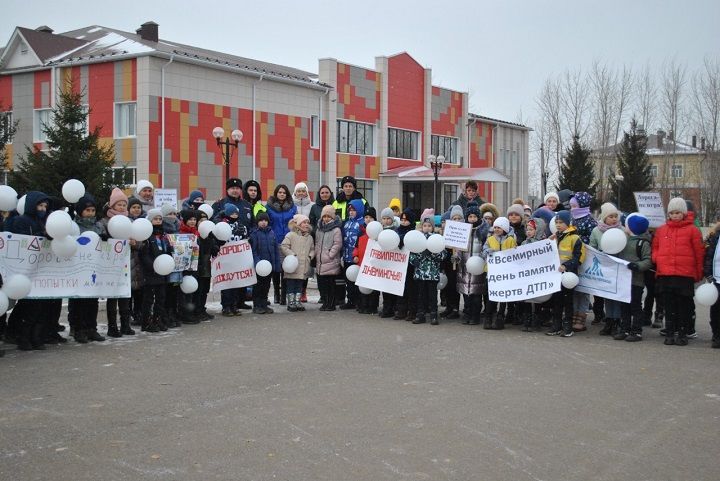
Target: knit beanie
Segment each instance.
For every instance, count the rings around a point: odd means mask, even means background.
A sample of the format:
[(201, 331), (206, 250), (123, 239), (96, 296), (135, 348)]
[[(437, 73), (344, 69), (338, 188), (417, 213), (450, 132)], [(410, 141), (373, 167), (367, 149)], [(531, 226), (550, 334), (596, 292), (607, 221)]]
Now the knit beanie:
[(392, 198), (389, 204), (389, 206), (392, 210), (393, 207), (395, 207), (399, 210), (403, 210), (401, 208), (401, 202), (399, 198)]
[(309, 218), (306, 216), (302, 214), (295, 214), (292, 219), (293, 222), (298, 226), (304, 222), (307, 221), (309, 222)]
[(197, 203), (202, 203), (202, 200), (198, 200), (200, 199), (204, 199), (204, 196), (202, 192), (198, 190), (193, 190), (189, 195), (188, 199), (188, 203), (191, 204), (196, 203), (197, 199)]
[(542, 218), (546, 225), (550, 223), (551, 220), (554, 216), (554, 212), (547, 207), (543, 206), (534, 211), (532, 215), (533, 218)]
[(505, 217), (498, 217), (493, 223), (493, 227), (500, 227), (506, 233), (508, 233), (510, 229), (510, 225), (509, 221), (510, 220)]
[(230, 217), (233, 215), (239, 215), (239, 211), (238, 207), (231, 203), (227, 203), (224, 207), (224, 214), (226, 217)]
[(161, 208), (161, 212), (163, 216), (167, 216), (173, 213), (177, 213), (178, 212), (177, 207), (173, 205), (168, 203), (164, 203)]
[(473, 201), (472, 201), (467, 204), (467, 207), (465, 212), (466, 220), (469, 215), (473, 214), (477, 216), (479, 218), (481, 217), (481, 213), (479, 207), (477, 203)]
[(136, 193), (138, 194), (145, 188), (149, 188), (154, 190), (154, 187), (152, 183), (147, 180), (143, 179), (142, 179), (137, 182), (136, 187)]
[(568, 210), (564, 210), (557, 213), (556, 212), (555, 218), (562, 221), (562, 222), (568, 226), (572, 225), (571, 224), (571, 214)]
[(593, 198), (589, 193), (585, 192), (577, 192), (574, 197), (574, 198), (577, 202), (578, 206), (582, 208), (589, 207), (591, 203)]
[(138, 205), (142, 206), (142, 204), (139, 199), (138, 199), (134, 197), (130, 197), (128, 201), (128, 210), (134, 205)]
[(425, 208), (420, 217), (420, 219), (423, 223), (426, 219), (430, 218), (432, 223), (434, 224), (434, 209), (429, 208)]
[(407, 208), (401, 213), (400, 218), (401, 220), (405, 219), (406, 220), (412, 224), (415, 220), (414, 213), (412, 209), (411, 208)]
[(551, 198), (551, 197), (556, 199), (558, 203), (560, 203), (560, 199), (557, 193), (553, 192), (548, 192), (544, 197), (544, 203), (547, 203), (548, 199)]
[(152, 208), (154, 209), (150, 209), (147, 213), (147, 219), (151, 221), (156, 217), (158, 217), (162, 218), (163, 216), (162, 210), (159, 208)]
[(117, 202), (122, 201), (128, 202), (128, 198), (126, 194), (119, 188), (115, 187), (112, 191), (110, 197), (108, 206), (112, 209)]
[(86, 208), (91, 207), (97, 207), (96, 202), (93, 196), (89, 193), (85, 193), (77, 202), (74, 207), (75, 211), (78, 215), (82, 213)]
[(321, 218), (325, 216), (329, 216), (331, 219), (335, 219), (336, 215), (336, 213), (335, 208), (331, 205), (327, 205), (322, 208), (321, 214)]
[(626, 219), (627, 228), (635, 235), (639, 235), (644, 233), (648, 230), (649, 226), (649, 220), (641, 214), (637, 213), (634, 213)]
[(186, 223), (191, 219), (195, 218), (194, 219), (198, 220), (198, 211), (189, 209), (186, 209), (181, 211), (181, 215), (180, 216), (184, 223)]
[(618, 210), (615, 205), (609, 202), (605, 202), (607, 203), (602, 204), (601, 209), (599, 220), (604, 223), (606, 218), (610, 215), (615, 214), (619, 216), (621, 214)]
[(506, 215), (508, 215), (508, 216), (512, 213), (514, 213), (518, 215), (522, 218), (524, 214), (524, 209), (522, 205), (516, 204), (512, 204), (508, 207)]
[(379, 217), (383, 218), (387, 217), (390, 218), (394, 218), (394, 214), (395, 215), (391, 208), (387, 207), (381, 211), (381, 216)]
[(667, 210), (669, 214), (670, 213), (676, 211), (682, 212), (685, 216), (688, 211), (687, 205), (685, 200), (679, 197), (675, 197), (669, 201)]
[(307, 184), (303, 182), (300, 182), (296, 184), (293, 191), (293, 195), (295, 195), (298, 191), (299, 190), (304, 190), (307, 194), (308, 190)]
[(460, 216), (458, 217), (464, 218), (462, 206), (458, 205), (454, 205), (451, 210), (450, 213), (450, 218)]
[(258, 222), (258, 223), (263, 220), (267, 221), (269, 224), (270, 220), (269, 215), (268, 216), (267, 212), (261, 212), (257, 214), (256, 218), (256, 222)]
[(370, 216), (372, 219), (377, 220), (377, 215), (375, 207), (369, 206), (367, 207), (366, 207), (364, 216)]
[(535, 220), (531, 219), (527, 221), (526, 227), (531, 227), (533, 230), (537, 230), (537, 223)]

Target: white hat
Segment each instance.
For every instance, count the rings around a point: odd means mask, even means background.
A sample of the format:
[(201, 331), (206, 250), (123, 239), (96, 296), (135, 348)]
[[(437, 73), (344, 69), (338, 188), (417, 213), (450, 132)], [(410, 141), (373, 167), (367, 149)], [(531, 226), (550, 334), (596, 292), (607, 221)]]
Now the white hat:
[(148, 211), (146, 216), (148, 220), (153, 221), (151, 220), (155, 217), (163, 217), (162, 210), (159, 208), (153, 208)]
[(302, 182), (300, 182), (295, 185), (293, 193), (294, 194), (299, 190), (303, 190), (307, 192), (308, 192), (308, 188), (306, 183)]
[(510, 229), (510, 226), (509, 219), (505, 217), (498, 217), (493, 223), (493, 227), (499, 227), (504, 230), (505, 233), (509, 233)]
[(599, 220), (604, 223), (606, 218), (611, 215), (615, 214), (619, 216), (620, 214), (619, 210), (617, 209), (615, 205), (609, 202), (607, 202), (601, 205), (601, 211)]
[(675, 197), (670, 200), (668, 204), (668, 213), (672, 212), (677, 211), (681, 212), (686, 215), (688, 211), (686, 202), (683, 198)]
[(149, 181), (144, 179), (142, 179), (137, 182), (136, 187), (136, 193), (140, 193), (144, 188), (147, 188), (154, 189), (154, 188), (153, 184)]
[(169, 203), (164, 203), (161, 208), (161, 212), (163, 216), (167, 216), (171, 213), (177, 213), (178, 209), (173, 205)]
[(558, 194), (554, 192), (550, 192), (546, 194), (544, 198), (544, 203), (547, 203), (548, 199), (552, 197), (553, 198), (555, 198), (558, 202), (559, 204), (560, 200)]

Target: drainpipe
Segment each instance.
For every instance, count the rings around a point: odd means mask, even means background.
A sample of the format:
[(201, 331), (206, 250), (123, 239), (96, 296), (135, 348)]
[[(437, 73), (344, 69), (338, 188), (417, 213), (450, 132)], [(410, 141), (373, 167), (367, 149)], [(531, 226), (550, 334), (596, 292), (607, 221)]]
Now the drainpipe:
[(161, 67), (161, 113), (162, 117), (161, 126), (161, 188), (164, 188), (165, 176), (165, 70), (174, 60), (175, 55), (173, 54), (168, 62)]
[(323, 140), (322, 118), (323, 102), (323, 98), (329, 94), (330, 89), (326, 87), (324, 95), (320, 96), (319, 101), (318, 132), (319, 138), (319, 163), (318, 192), (321, 185), (323, 185), (322, 179), (323, 153), (324, 149)]

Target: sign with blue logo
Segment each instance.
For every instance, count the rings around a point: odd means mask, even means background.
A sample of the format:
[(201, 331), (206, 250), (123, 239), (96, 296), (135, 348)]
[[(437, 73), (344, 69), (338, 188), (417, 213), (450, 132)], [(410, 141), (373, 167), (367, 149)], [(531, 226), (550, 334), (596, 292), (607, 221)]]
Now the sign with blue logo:
[(631, 301), (632, 272), (627, 267), (628, 262), (609, 255), (586, 245), (586, 258), (579, 270), (578, 275), (580, 280), (576, 290), (596, 296), (627, 303)]

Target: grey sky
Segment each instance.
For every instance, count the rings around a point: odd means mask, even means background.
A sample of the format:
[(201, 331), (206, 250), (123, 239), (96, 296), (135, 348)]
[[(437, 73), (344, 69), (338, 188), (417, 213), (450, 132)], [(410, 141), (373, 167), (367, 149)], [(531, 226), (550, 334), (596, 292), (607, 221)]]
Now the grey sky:
[[(545, 79), (568, 68), (587, 67), (597, 58), (614, 65), (644, 65), (647, 61), (658, 65), (673, 56), (691, 70), (700, 65), (705, 55), (717, 55), (720, 48), (720, 2), (716, 0), (654, 1), (607, 0), (600, 2), (558, 0), (454, 1), (437, 2), (425, 1), (360, 0), (352, 2), (331, 0), (211, 2), (188, 1), (158, 2), (127, 0), (121, 2), (36, 0), (30, 1), (4, 0), (0, 10), (3, 20), (0, 29), (0, 44), (6, 44), (15, 26), (33, 28), (46, 23), (57, 33), (95, 24), (133, 32), (144, 21), (153, 20), (160, 25), (160, 38), (317, 72), (319, 58), (330, 57), (361, 66), (374, 67), (374, 57), (407, 51), (422, 65), (433, 69), (434, 84), (469, 92), (471, 112), (516, 122), (521, 111), (524, 121), (531, 125), (535, 114), (535, 97)], [(221, 7), (213, 12), (208, 7), (214, 3)]]

